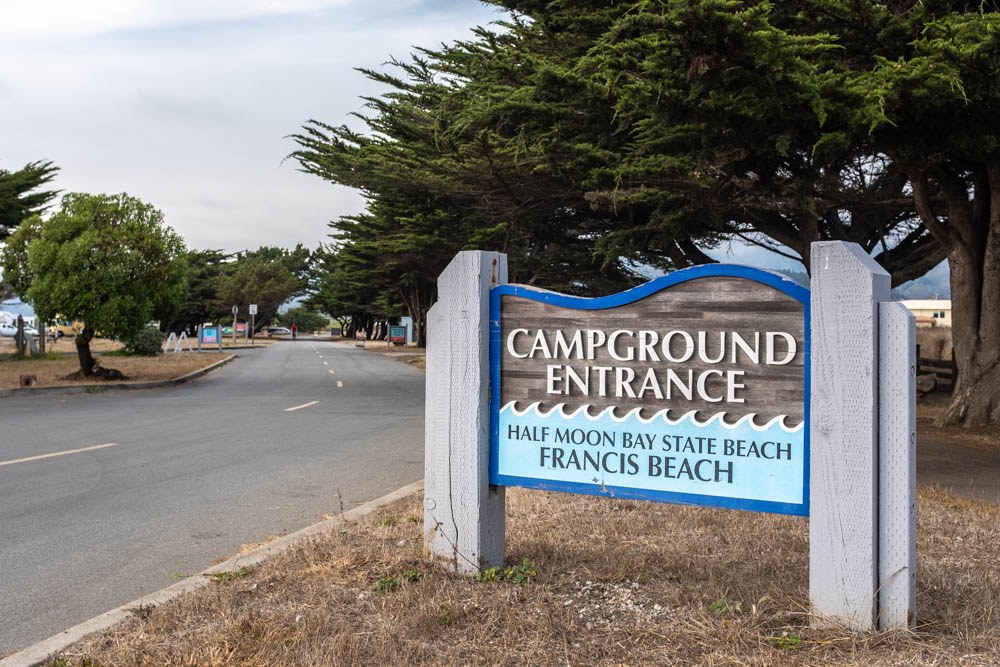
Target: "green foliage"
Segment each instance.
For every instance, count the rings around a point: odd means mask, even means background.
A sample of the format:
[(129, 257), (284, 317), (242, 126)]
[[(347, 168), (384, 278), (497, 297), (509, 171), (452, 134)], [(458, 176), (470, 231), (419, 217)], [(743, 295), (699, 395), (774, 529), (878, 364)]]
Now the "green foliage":
[(521, 564), (516, 564), (503, 568), (495, 567), (487, 568), (476, 574), (476, 580), (482, 583), (494, 583), (502, 581), (512, 581), (519, 584), (525, 584), (538, 575), (538, 569), (534, 562), (525, 557)]
[[(187, 267), (182, 239), (163, 223), (163, 215), (150, 205), (127, 195), (92, 195), (72, 193), (63, 198), (60, 210), (44, 221), (37, 217), (27, 220), (9, 239), (2, 253), (4, 272), (15, 286), (27, 288), (23, 293), (42, 320), (66, 319), (83, 321), (85, 325), (83, 336), (87, 343), (97, 330), (107, 337), (128, 340), (149, 321), (169, 319), (181, 304), (185, 295)], [(81, 369), (87, 374), (89, 370), (81, 356)]]
[(742, 613), (742, 602), (738, 601), (730, 602), (724, 599), (719, 599), (709, 605), (709, 610), (720, 618)]
[(250, 566), (243, 566), (231, 571), (223, 571), (212, 573), (210, 576), (213, 582), (222, 584), (223, 583), (229, 583), (237, 579), (246, 577), (252, 574), (255, 570)]
[(375, 585), (375, 591), (380, 595), (384, 595), (396, 591), (400, 585), (400, 581), (398, 577), (391, 576), (387, 576), (378, 580)]
[(403, 575), (402, 574), (404, 580), (410, 583), (416, 582), (420, 580), (422, 576), (420, 572), (413, 570), (404, 570)]
[(292, 251), (274, 247), (262, 247), (255, 251), (246, 251), (237, 255), (232, 267), (218, 282), (217, 296), (226, 311), (233, 305), (237, 305), (242, 313), (247, 314), (250, 304), (258, 304), (256, 327), (265, 326), (275, 318), (279, 306), (295, 296), (302, 294), (308, 287), (310, 252), (300, 244)]
[(389, 516), (377, 521), (375, 525), (382, 527), (391, 527), (396, 526), (397, 522), (396, 518)]
[(0, 241), (9, 236), (25, 219), (43, 212), (57, 195), (57, 191), (39, 190), (53, 179), (59, 169), (48, 161), (36, 161), (28, 164), (16, 171), (0, 170)]
[(445, 626), (450, 624), (452, 620), (450, 612), (450, 607), (448, 603), (445, 602), (440, 604), (437, 612), (435, 616), (435, 623), (440, 626)]
[(799, 647), (802, 641), (801, 637), (798, 635), (783, 633), (781, 636), (770, 638), (767, 641), (774, 647), (783, 651), (790, 651)]
[(133, 354), (145, 356), (153, 356), (163, 353), (162, 347), (166, 337), (157, 327), (148, 326), (141, 329), (137, 332), (125, 342), (125, 349)]
[(296, 324), (300, 332), (318, 331), (328, 327), (330, 321), (328, 317), (309, 309), (300, 307), (290, 309), (284, 313), (278, 316), (277, 321), (280, 326), (291, 327), (292, 323)]
[(227, 308), (219, 297), (218, 292), (221, 282), (234, 268), (233, 256), (218, 250), (188, 251), (186, 258), (189, 269), (188, 278), (188, 292), (184, 302), (171, 320), (161, 322), (164, 330), (170, 332), (186, 331), (190, 334), (195, 334), (198, 324), (221, 321), (231, 313), (231, 305)]

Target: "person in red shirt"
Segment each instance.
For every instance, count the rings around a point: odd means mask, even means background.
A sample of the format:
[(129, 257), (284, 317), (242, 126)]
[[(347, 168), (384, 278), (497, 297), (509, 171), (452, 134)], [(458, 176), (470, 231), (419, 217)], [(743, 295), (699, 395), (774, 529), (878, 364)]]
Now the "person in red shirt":
[(295, 340), (297, 335), (298, 329), (297, 325), (293, 322), (290, 327), (292, 335), (292, 339)]

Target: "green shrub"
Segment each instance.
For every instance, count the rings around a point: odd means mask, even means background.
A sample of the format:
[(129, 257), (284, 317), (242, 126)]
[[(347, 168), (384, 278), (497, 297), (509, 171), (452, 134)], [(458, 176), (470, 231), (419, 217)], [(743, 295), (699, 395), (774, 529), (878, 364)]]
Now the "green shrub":
[(164, 334), (155, 327), (147, 326), (135, 334), (131, 340), (125, 342), (125, 346), (128, 351), (138, 355), (153, 356), (162, 353), (162, 346), (165, 339)]

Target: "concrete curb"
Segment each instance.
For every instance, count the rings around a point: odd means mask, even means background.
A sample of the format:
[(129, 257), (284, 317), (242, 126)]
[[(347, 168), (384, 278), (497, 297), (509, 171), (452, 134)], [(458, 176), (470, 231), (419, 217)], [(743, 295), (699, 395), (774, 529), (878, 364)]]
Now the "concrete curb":
[(43, 663), (50, 657), (66, 649), (90, 634), (104, 630), (133, 616), (131, 610), (163, 604), (186, 593), (195, 591), (207, 585), (214, 573), (235, 571), (240, 567), (255, 565), (288, 548), (301, 539), (335, 529), (345, 521), (356, 521), (382, 507), (423, 489), (424, 484), (421, 480), (396, 490), (386, 495), (353, 508), (336, 517), (317, 523), (261, 546), (245, 554), (231, 558), (200, 573), (186, 578), (170, 586), (99, 615), (5, 658), (0, 661), (0, 667), (32, 667)]
[(226, 358), (203, 368), (180, 377), (167, 380), (131, 383), (98, 384), (81, 386), (29, 387), (0, 389), (0, 398), (31, 395), (36, 393), (43, 394), (61, 394), (94, 393), (111, 390), (113, 391), (147, 389), (157, 388), (181, 384), (202, 376), (221, 366), (230, 362), (240, 355), (232, 354)]

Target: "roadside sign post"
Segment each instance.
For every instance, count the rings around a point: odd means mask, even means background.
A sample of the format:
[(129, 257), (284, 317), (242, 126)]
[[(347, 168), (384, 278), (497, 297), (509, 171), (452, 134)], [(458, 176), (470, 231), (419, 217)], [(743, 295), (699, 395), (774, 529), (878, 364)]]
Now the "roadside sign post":
[(402, 326), (389, 326), (389, 336), (388, 345), (405, 346), (406, 342), (406, 327)]
[(199, 326), (199, 342), (198, 347), (199, 351), (205, 346), (211, 345), (217, 347), (219, 351), (222, 351), (222, 338), (221, 327), (215, 325), (211, 326)]
[(255, 337), (255, 317), (257, 313), (257, 304), (250, 304), (249, 309), (250, 321), (249, 336), (251, 344), (253, 344)]
[(504, 562), (505, 488), (510, 486), (809, 517), (809, 593), (814, 626), (845, 623), (859, 630), (915, 626), (915, 332), (913, 315), (889, 299), (889, 276), (856, 243), (814, 242), (810, 290), (776, 273), (745, 266), (718, 264), (686, 268), (618, 294), (587, 299), (507, 283), (506, 255), (479, 251), (461, 251), (438, 278), (438, 300), (428, 313), (424, 519), (425, 553), (449, 570), (469, 576)]
[(234, 346), (237, 344), (237, 331), (236, 333), (237, 326), (237, 322), (238, 306), (233, 304), (232, 309), (233, 319), (232, 338), (232, 342)]

